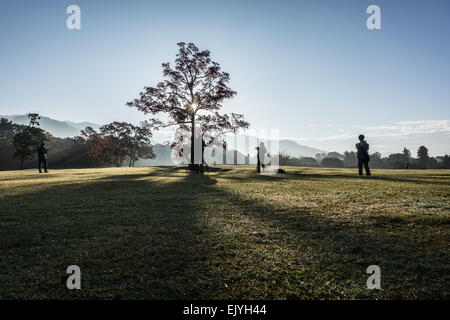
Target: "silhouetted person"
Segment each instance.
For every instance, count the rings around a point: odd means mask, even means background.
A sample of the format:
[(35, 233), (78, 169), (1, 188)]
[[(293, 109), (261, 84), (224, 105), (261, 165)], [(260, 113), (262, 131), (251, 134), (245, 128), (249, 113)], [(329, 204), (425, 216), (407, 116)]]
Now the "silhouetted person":
[(358, 163), (359, 175), (362, 177), (363, 173), (362, 169), (364, 165), (367, 177), (371, 175), (370, 171), (369, 166), (370, 157), (368, 153), (369, 148), (369, 144), (363, 139), (365, 139), (364, 135), (360, 134), (358, 138), (359, 138), (360, 142), (356, 144)]
[(265, 168), (265, 154), (267, 153), (267, 149), (265, 147), (263, 142), (261, 142), (259, 146), (260, 147), (256, 147), (257, 153), (257, 170), (258, 174), (261, 170), (261, 166), (262, 167), (264, 172)]
[(202, 136), (202, 149), (201, 160), (202, 162), (200, 166), (200, 173), (203, 174), (204, 172), (204, 164), (206, 164), (204, 160), (204, 152), (205, 148), (207, 145), (205, 141)]
[(47, 161), (47, 155), (48, 151), (45, 147), (45, 145), (43, 142), (36, 151), (37, 151), (38, 157), (38, 163), (39, 173), (42, 173), (41, 168), (43, 166), (46, 174), (48, 172)]
[(260, 173), (261, 163), (260, 164), (259, 151), (259, 147), (254, 148), (257, 150), (257, 172)]

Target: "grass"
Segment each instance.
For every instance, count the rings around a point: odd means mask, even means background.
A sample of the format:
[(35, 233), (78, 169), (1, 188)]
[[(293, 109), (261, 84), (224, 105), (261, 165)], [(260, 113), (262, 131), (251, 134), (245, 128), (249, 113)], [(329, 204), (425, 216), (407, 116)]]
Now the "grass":
[[(417, 299), (450, 297), (449, 235), (450, 207), (450, 170), (374, 170), (372, 178), (360, 178), (350, 169), (285, 168), (287, 173), (274, 176), (260, 176), (247, 167), (223, 167), (204, 176), (190, 174), (182, 168), (130, 168), (67, 170), (56, 170), (40, 175), (33, 170), (0, 172), (0, 299), (294, 299)], [(67, 290), (66, 285), (66, 267), (74, 264), (81, 267), (81, 290)], [(374, 264), (381, 267), (381, 290), (368, 290), (366, 268)]]

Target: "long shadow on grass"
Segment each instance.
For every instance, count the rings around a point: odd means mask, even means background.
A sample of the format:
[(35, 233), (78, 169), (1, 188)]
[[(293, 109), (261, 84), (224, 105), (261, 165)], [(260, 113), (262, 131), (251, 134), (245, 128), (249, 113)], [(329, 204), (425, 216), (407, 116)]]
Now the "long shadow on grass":
[[(249, 225), (259, 226), (265, 232), (250, 232), (247, 241), (266, 245), (258, 246), (261, 250), (278, 248), (280, 260), (275, 266), (271, 266), (276, 272), (265, 270), (266, 274), (260, 282), (259, 286), (275, 281), (271, 292), (267, 291), (263, 293), (265, 298), (274, 298), (273, 294), (279, 292), (278, 298), (389, 298), (440, 297), (448, 296), (449, 280), (447, 276), (449, 269), (445, 262), (446, 252), (442, 245), (442, 238), (433, 248), (434, 238), (422, 239), (409, 232), (407, 225), (400, 229), (398, 225), (382, 228), (346, 223), (305, 209), (294, 212), (279, 204), (269, 202), (260, 196), (256, 198), (211, 186), (231, 203), (240, 208), (239, 213), (243, 220), (250, 220)], [(372, 291), (366, 289), (366, 268), (373, 264), (379, 265), (383, 273), (383, 291)], [(251, 270), (257, 262), (253, 261), (254, 255), (248, 255), (243, 262), (242, 269)], [(253, 288), (246, 288), (239, 293), (243, 298), (255, 297)], [(242, 287), (248, 280), (236, 276), (232, 287)], [(285, 251), (285, 247), (291, 249), (291, 254)]]
[[(365, 176), (361, 177), (356, 174), (296, 174), (305, 179), (343, 179), (341, 178), (350, 179), (357, 179), (359, 180), (364, 179), (377, 181), (402, 182), (421, 184), (445, 185), (450, 186), (450, 181), (429, 180), (434, 177), (426, 175), (421, 179), (416, 175), (407, 175), (403, 174), (395, 175), (383, 175), (385, 174), (378, 175), (375, 173), (369, 177)], [(439, 178), (447, 177), (445, 178), (450, 179), (450, 176), (444, 176)]]
[[(5, 196), (0, 205), (2, 228), (0, 252), (0, 298), (114, 298), (181, 299), (218, 298), (224, 297), (219, 273), (216, 267), (221, 258), (215, 254), (217, 245), (210, 237), (198, 212), (202, 210), (203, 203), (202, 198), (216, 181), (206, 176), (177, 176), (166, 172), (170, 179), (153, 181), (150, 174), (113, 175), (109, 178), (88, 181), (84, 184), (56, 186), (35, 192), (24, 193), (19, 196)], [(66, 268), (73, 264), (80, 266), (82, 274), (82, 290), (67, 290), (65, 282)]]
[[(372, 176), (368, 177), (365, 176), (361, 177), (356, 174), (343, 174), (339, 173), (333, 174), (322, 174), (307, 173), (290, 172), (280, 175), (264, 175), (260, 176), (259, 180), (270, 181), (276, 179), (292, 179), (315, 180), (338, 179), (355, 179), (360, 181), (363, 180), (384, 181), (406, 183), (426, 184), (439, 185), (443, 185), (450, 186), (450, 181), (429, 180), (433, 178), (432, 176), (424, 176), (423, 179), (417, 179), (417, 176), (407, 176), (403, 175), (395, 176), (390, 176), (382, 174), (380, 175), (373, 174)], [(232, 180), (240, 181), (244, 181), (248, 179), (248, 176), (244, 176), (228, 176), (225, 178)], [(439, 178), (446, 178), (450, 179), (450, 176), (439, 176)]]

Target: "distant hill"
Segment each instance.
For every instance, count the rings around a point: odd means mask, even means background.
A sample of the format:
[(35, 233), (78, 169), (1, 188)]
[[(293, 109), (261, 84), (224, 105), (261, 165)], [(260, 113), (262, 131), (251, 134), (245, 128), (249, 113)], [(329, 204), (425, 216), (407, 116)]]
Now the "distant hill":
[(327, 153), (327, 151), (322, 150), (302, 145), (297, 143), (297, 142), (290, 140), (280, 140), (279, 145), (280, 152), (284, 152), (294, 157), (313, 157), (318, 153)]
[(75, 122), (65, 121), (64, 123), (70, 126), (81, 130), (84, 129), (89, 126), (96, 130), (97, 130), (102, 126), (97, 124), (89, 122), (78, 122), (80, 123)]
[[(88, 122), (83, 122), (79, 123), (67, 121), (63, 121), (55, 120), (45, 116), (41, 116), (40, 121), (39, 119), (40, 127), (44, 130), (50, 132), (53, 136), (61, 138), (72, 137), (76, 136), (80, 134), (80, 130), (85, 128), (86, 126), (90, 126), (95, 129), (98, 129), (100, 126), (96, 124)], [(25, 115), (11, 115), (9, 116), (0, 116), (6, 118), (11, 121), (18, 124), (29, 125), (29, 118)]]

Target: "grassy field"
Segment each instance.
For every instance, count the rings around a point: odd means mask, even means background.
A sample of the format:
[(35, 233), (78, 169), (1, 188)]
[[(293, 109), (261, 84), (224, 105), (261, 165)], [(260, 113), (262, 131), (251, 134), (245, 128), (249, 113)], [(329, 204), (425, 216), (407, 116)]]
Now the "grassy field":
[[(0, 298), (126, 299), (357, 299), (450, 298), (449, 222), (450, 218), (450, 170), (409, 171), (403, 170), (374, 170), (372, 178), (358, 178), (355, 170), (345, 169), (285, 168), (288, 173), (275, 176), (260, 176), (248, 168), (224, 167), (203, 176), (190, 174), (182, 168), (132, 168), (56, 170), (40, 175), (33, 171), (0, 172)], [(81, 267), (81, 290), (67, 290), (66, 285), (66, 267), (74, 264)], [(381, 267), (381, 290), (368, 290), (366, 267), (375, 264)]]

